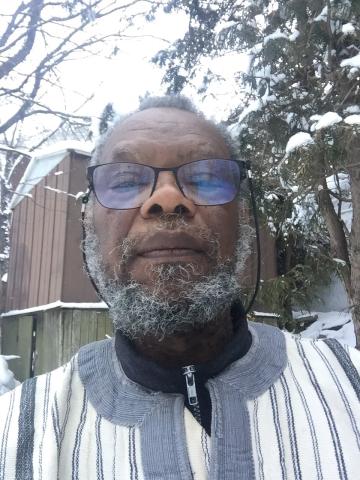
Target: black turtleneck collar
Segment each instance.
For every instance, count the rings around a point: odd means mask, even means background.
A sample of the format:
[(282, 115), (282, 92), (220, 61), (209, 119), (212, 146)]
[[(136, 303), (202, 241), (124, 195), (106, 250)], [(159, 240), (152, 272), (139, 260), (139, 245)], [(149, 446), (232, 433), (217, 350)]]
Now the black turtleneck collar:
[[(133, 381), (140, 384), (149, 389), (166, 393), (184, 393), (185, 382), (182, 368), (167, 368), (141, 355), (135, 348), (129, 339), (117, 331), (115, 341), (115, 346), (117, 357), (121, 364), (123, 370), (127, 377)], [(244, 310), (240, 302), (235, 302), (232, 307), (231, 312), (234, 324), (234, 335), (223, 351), (217, 358), (207, 362), (195, 365), (197, 382), (204, 384), (208, 379), (217, 375), (229, 365), (246, 354), (251, 345), (251, 335), (248, 328)]]

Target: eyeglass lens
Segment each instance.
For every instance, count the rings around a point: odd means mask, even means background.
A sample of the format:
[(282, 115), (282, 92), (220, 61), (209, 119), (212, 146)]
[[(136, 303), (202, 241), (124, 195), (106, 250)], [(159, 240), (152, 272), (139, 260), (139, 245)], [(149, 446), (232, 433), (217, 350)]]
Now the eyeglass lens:
[[(93, 171), (93, 185), (95, 194), (99, 202), (106, 208), (121, 209), (139, 208), (151, 195), (155, 179), (155, 170), (149, 166), (139, 164), (122, 162), (120, 163), (110, 163), (97, 166)], [(198, 205), (218, 205), (230, 202), (235, 198), (240, 184), (240, 168), (236, 161), (220, 159), (209, 159), (196, 161), (183, 165), (177, 169), (177, 181), (184, 195)]]
[(237, 193), (240, 180), (240, 176), (239, 165), (234, 161), (218, 159), (209, 159), (190, 163), (182, 166), (178, 171), (178, 180), (185, 196), (193, 201), (196, 205), (218, 205), (227, 203), (233, 200)]

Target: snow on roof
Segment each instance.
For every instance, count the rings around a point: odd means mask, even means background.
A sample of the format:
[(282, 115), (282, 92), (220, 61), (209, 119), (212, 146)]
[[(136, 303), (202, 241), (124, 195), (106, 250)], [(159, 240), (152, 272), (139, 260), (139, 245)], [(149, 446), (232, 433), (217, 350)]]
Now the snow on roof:
[(59, 300), (58, 301), (47, 304), (20, 310), (12, 310), (1, 314), (1, 317), (8, 317), (12, 316), (25, 315), (31, 313), (40, 311), (44, 311), (57, 308), (70, 309), (95, 309), (108, 310), (108, 306), (103, 302), (91, 302), (87, 303), (83, 302), (79, 303), (63, 302)]
[(322, 115), (318, 122), (314, 125), (313, 129), (317, 131), (322, 129), (327, 128), (338, 123), (342, 121), (342, 117), (335, 112), (334, 112), (329, 111)]
[(40, 182), (44, 177), (60, 163), (69, 152), (75, 152), (84, 155), (90, 156), (93, 148), (93, 143), (77, 141), (63, 141), (37, 151), (32, 157), (17, 187), (9, 206), (11, 210), (26, 196), (31, 196), (30, 192), (34, 186)]
[(286, 146), (286, 154), (290, 154), (293, 151), (299, 148), (301, 148), (315, 143), (313, 139), (309, 133), (305, 132), (298, 132), (289, 138), (289, 139)]

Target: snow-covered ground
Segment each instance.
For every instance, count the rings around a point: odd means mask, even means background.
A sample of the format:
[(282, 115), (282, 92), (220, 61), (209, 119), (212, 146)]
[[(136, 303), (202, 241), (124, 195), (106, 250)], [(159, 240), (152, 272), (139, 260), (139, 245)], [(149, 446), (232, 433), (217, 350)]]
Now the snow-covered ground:
[(10, 355), (6, 356), (0, 355), (0, 395), (6, 393), (14, 388), (21, 383), (15, 379), (13, 372), (9, 369), (7, 361), (12, 359), (21, 358), (14, 355)]
[[(350, 313), (348, 312), (331, 311), (329, 312), (311, 312), (311, 315), (317, 315), (318, 319), (303, 331), (300, 335), (301, 337), (317, 339), (318, 338), (334, 338), (343, 344), (346, 344), (355, 348), (356, 342), (354, 329)], [(305, 311), (300, 313), (305, 314)]]

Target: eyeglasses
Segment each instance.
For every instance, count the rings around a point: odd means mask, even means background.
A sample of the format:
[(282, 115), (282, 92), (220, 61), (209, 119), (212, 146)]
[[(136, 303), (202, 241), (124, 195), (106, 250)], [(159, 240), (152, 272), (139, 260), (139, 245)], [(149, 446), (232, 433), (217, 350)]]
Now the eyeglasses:
[(94, 193), (99, 203), (106, 208), (123, 210), (140, 207), (154, 192), (160, 172), (168, 171), (173, 173), (178, 187), (184, 196), (199, 206), (221, 205), (231, 202), (236, 196), (239, 191), (241, 182), (246, 178), (246, 165), (244, 161), (217, 159), (205, 159), (191, 162), (172, 168), (159, 168), (137, 163), (121, 162), (99, 164), (87, 168), (87, 176), (90, 188)]

